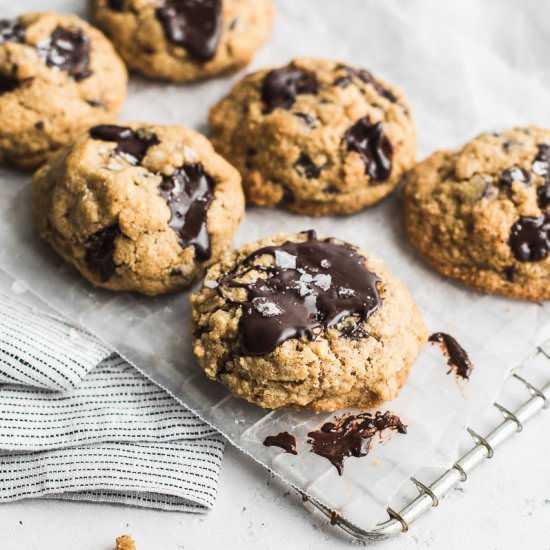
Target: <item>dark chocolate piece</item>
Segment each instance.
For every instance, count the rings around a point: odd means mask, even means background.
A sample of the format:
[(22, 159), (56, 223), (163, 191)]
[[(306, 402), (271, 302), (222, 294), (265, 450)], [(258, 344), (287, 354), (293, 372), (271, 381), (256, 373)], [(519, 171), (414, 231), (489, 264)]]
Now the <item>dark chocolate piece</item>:
[(499, 180), (499, 186), (506, 188), (511, 188), (513, 183), (514, 182), (518, 182), (528, 186), (531, 182), (531, 176), (530, 172), (522, 168), (516, 166), (511, 168), (505, 169), (501, 174)]
[(46, 64), (50, 67), (54, 67), (67, 72), (77, 81), (82, 80), (90, 76), (92, 73), (89, 67), (90, 47), (89, 37), (79, 28), (72, 30), (57, 26), (52, 33), (49, 38), (38, 44), (38, 49)]
[(168, 225), (177, 233), (179, 244), (184, 248), (190, 246), (194, 246), (196, 258), (200, 261), (205, 261), (211, 257), (210, 238), (207, 227), (207, 211), (213, 199), (213, 191), (215, 183), (212, 177), (205, 172), (201, 163), (187, 164), (177, 169), (170, 176), (163, 176), (160, 188), (160, 193), (166, 201), (172, 214)]
[(503, 272), (506, 278), (509, 282), (515, 282), (516, 270), (514, 266), (508, 266), (503, 269)]
[(282, 448), (286, 452), (290, 454), (297, 455), (296, 444), (296, 438), (292, 435), (287, 432), (282, 432), (274, 436), (270, 436), (266, 437), (263, 443), (266, 446), (276, 446)]
[(94, 139), (112, 142), (116, 142), (117, 146), (114, 151), (117, 154), (123, 155), (127, 160), (133, 164), (138, 164), (142, 161), (150, 147), (161, 143), (155, 134), (147, 134), (141, 130), (134, 130), (130, 128), (116, 125), (105, 124), (92, 127), (89, 131), (90, 135)]
[(403, 434), (407, 434), (407, 428), (396, 415), (388, 411), (384, 413), (377, 411), (374, 416), (370, 413), (362, 413), (355, 415), (348, 415), (323, 424), (320, 429), (308, 433), (308, 442), (312, 447), (311, 451), (327, 459), (335, 466), (340, 476), (343, 472), (344, 459), (348, 457), (365, 457), (370, 450), (372, 440), (375, 435), (387, 429)]
[(125, 0), (108, 0), (107, 4), (111, 10), (120, 12), (124, 11), (124, 6)]
[[(261, 356), (269, 353), (288, 339), (306, 337), (313, 341), (325, 328), (335, 328), (348, 334), (358, 330), (362, 323), (380, 307), (381, 300), (377, 285), (380, 279), (366, 268), (365, 259), (351, 245), (331, 239), (318, 240), (314, 232), (309, 232), (307, 241), (301, 243), (287, 242), (281, 245), (261, 248), (240, 262), (233, 271), (219, 279), (218, 291), (229, 303), (241, 306), (242, 310), (239, 327), (241, 354), (249, 356)], [(245, 288), (248, 298), (243, 301), (234, 301), (224, 294), (224, 289)], [(241, 278), (251, 271), (258, 271), (266, 275), (250, 283), (240, 282)], [(274, 264), (267, 267), (260, 265), (257, 260), (266, 256), (273, 256)]]
[(464, 379), (469, 379), (473, 366), (467, 353), (456, 340), (456, 339), (448, 334), (440, 332), (432, 334), (429, 338), (430, 342), (439, 344), (445, 355), (447, 356), (449, 368), (448, 374), (453, 371), (454, 371), (456, 375)]
[(546, 209), (550, 204), (550, 172), (545, 178), (544, 183), (537, 189), (537, 193), (538, 205), (541, 209)]
[(215, 56), (221, 33), (221, 0), (166, 0), (155, 12), (162, 25), (166, 36), (169, 41), (186, 49), (198, 62), (207, 62)]
[(85, 245), (86, 251), (85, 257), (88, 268), (93, 272), (98, 274), (102, 282), (108, 281), (113, 275), (117, 267), (113, 259), (116, 238), (121, 235), (120, 227), (116, 224), (99, 231), (89, 237)]
[(550, 251), (550, 213), (547, 212), (539, 217), (521, 216), (512, 226), (508, 243), (511, 248), (515, 258), (519, 261), (524, 262), (538, 262), (544, 260), (548, 255)]
[(9, 42), (16, 42), (20, 43), (24, 42), (25, 37), (23, 28), (20, 23), (18, 19), (0, 19), (0, 45)]
[(282, 190), (282, 196), (278, 204), (280, 206), (285, 206), (294, 203), (295, 199), (295, 197), (294, 193), (288, 186), (283, 184), (278, 184), (281, 186)]
[(368, 70), (364, 69), (356, 69), (347, 65), (340, 64), (335, 68), (346, 73), (337, 77), (333, 83), (336, 86), (344, 88), (351, 84), (355, 78), (364, 83), (372, 85), (374, 87), (378, 94), (394, 103), (397, 102), (397, 97), (389, 90), (380, 84)]
[(305, 177), (307, 179), (315, 179), (319, 178), (322, 168), (315, 165), (309, 156), (305, 153), (301, 153), (299, 157), (293, 165), (296, 170), (301, 177)]
[(361, 157), (365, 164), (365, 172), (370, 178), (374, 182), (387, 180), (391, 174), (393, 149), (392, 145), (384, 133), (382, 123), (371, 124), (368, 117), (363, 117), (347, 130), (343, 138), (347, 145), (348, 150), (357, 152)]
[(299, 94), (312, 94), (316, 95), (318, 92), (318, 82), (316, 74), (301, 68), (290, 65), (289, 66), (270, 71), (265, 77), (262, 84), (261, 97), (266, 106), (266, 112), (270, 112), (278, 108), (287, 109), (291, 108)]
[(306, 125), (311, 128), (315, 128), (316, 124), (316, 120), (313, 116), (306, 113), (300, 112), (294, 112), (293, 115), (302, 120), (303, 120)]
[(8, 76), (0, 74), (0, 95), (10, 92), (16, 89), (20, 85), (20, 81), (16, 77)]

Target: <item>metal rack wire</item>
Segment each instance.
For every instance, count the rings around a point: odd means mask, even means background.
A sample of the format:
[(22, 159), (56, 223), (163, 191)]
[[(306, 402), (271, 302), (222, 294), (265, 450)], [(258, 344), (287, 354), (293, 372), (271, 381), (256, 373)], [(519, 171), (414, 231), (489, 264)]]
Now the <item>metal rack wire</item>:
[(498, 402), (492, 404), (500, 412), (504, 419), (483, 437), (471, 428), (466, 429), (474, 443), (453, 465), (441, 475), (429, 483), (425, 483), (413, 477), (410, 480), (418, 491), (418, 495), (399, 510), (387, 509), (389, 519), (377, 525), (372, 529), (367, 531), (359, 528), (346, 520), (316, 500), (308, 499), (310, 503), (323, 513), (335, 525), (356, 539), (373, 541), (385, 539), (409, 530), (410, 525), (432, 508), (439, 506), (443, 497), (459, 484), (466, 482), (470, 473), (478, 466), (494, 456), (496, 448), (515, 434), (521, 432), (525, 423), (539, 413), (550, 406), (550, 379), (543, 387), (538, 387), (516, 372), (536, 357), (542, 357), (547, 360), (550, 367), (550, 354), (542, 347), (537, 347), (518, 367), (511, 372), (510, 378), (523, 386), (531, 396), (513, 411)]

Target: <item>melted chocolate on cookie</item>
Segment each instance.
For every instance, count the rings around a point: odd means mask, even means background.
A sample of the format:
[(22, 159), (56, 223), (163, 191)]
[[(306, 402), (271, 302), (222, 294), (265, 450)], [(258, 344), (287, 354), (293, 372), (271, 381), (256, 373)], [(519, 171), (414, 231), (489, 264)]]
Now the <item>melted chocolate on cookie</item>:
[(276, 435), (266, 437), (263, 443), (266, 446), (276, 446), (282, 448), (286, 452), (295, 455), (297, 454), (296, 445), (296, 438), (292, 435), (287, 432), (282, 432)]
[(367, 69), (356, 69), (347, 65), (340, 64), (335, 68), (346, 73), (336, 78), (333, 84), (340, 87), (344, 88), (351, 84), (355, 78), (366, 84), (370, 84), (374, 87), (378, 94), (394, 103), (397, 102), (397, 98), (392, 92), (381, 85)]
[(312, 447), (312, 452), (327, 459), (335, 466), (340, 476), (343, 472), (344, 459), (348, 457), (363, 457), (367, 455), (370, 449), (372, 440), (375, 435), (387, 429), (393, 430), (403, 434), (407, 433), (407, 428), (396, 415), (389, 412), (382, 413), (378, 411), (374, 416), (370, 413), (363, 413), (345, 416), (334, 421), (323, 424), (320, 429), (308, 433), (309, 441)]
[(161, 143), (155, 134), (146, 134), (140, 130), (134, 130), (128, 127), (107, 124), (92, 127), (89, 131), (90, 135), (93, 139), (112, 142), (116, 142), (118, 146), (114, 149), (115, 154), (123, 155), (131, 164), (140, 164), (150, 147)]
[[(256, 251), (242, 261), (233, 271), (219, 279), (218, 291), (229, 303), (242, 306), (239, 329), (241, 354), (249, 356), (267, 355), (286, 340), (305, 336), (313, 341), (325, 328), (339, 328), (345, 336), (352, 337), (362, 333), (362, 323), (380, 307), (381, 300), (377, 285), (380, 279), (366, 268), (365, 259), (351, 245), (331, 239), (318, 240), (313, 230), (305, 242), (287, 242), (278, 246), (267, 246)], [(223, 294), (224, 287), (246, 289), (247, 299), (241, 302), (232, 300)], [(265, 273), (265, 277), (260, 277), (249, 283), (238, 281), (252, 271)], [(272, 256), (275, 264), (264, 267), (257, 261), (264, 256)]]
[(160, 193), (165, 200), (171, 211), (169, 226), (174, 230), (178, 237), (179, 243), (183, 248), (190, 246), (194, 246), (196, 258), (200, 261), (205, 261), (211, 257), (210, 237), (207, 228), (207, 211), (213, 199), (213, 191), (215, 183), (212, 177), (205, 173), (201, 163), (187, 164), (177, 169), (170, 176), (163, 176), (160, 186)]
[(464, 379), (469, 379), (473, 366), (467, 353), (457, 341), (455, 338), (445, 333), (440, 332), (432, 334), (429, 338), (430, 342), (439, 344), (444, 353), (447, 356), (449, 368), (448, 374), (452, 371), (454, 371), (456, 375)]
[(266, 112), (268, 113), (278, 108), (287, 109), (291, 108), (299, 94), (318, 94), (318, 82), (315, 73), (291, 65), (270, 71), (265, 77), (262, 84), (261, 97), (266, 106)]
[(156, 14), (163, 26), (166, 37), (171, 42), (186, 49), (198, 62), (207, 62), (215, 56), (221, 32), (221, 0), (165, 0), (162, 6), (156, 9)]
[(0, 45), (9, 42), (18, 42), (20, 43), (24, 41), (24, 31), (20, 23), (17, 19), (0, 19)]
[(99, 231), (89, 237), (85, 245), (86, 253), (85, 257), (88, 268), (93, 272), (98, 274), (102, 282), (108, 281), (115, 272), (116, 268), (113, 258), (116, 238), (122, 234), (117, 223)]
[(368, 117), (363, 117), (347, 130), (343, 139), (347, 144), (348, 151), (355, 151), (360, 155), (365, 164), (365, 172), (370, 178), (374, 182), (387, 180), (391, 173), (393, 148), (390, 142), (384, 133), (382, 123), (371, 124)]
[(545, 213), (539, 217), (521, 216), (512, 226), (508, 243), (516, 259), (521, 262), (536, 262), (544, 260), (550, 252), (550, 213)]
[(90, 45), (87, 35), (80, 29), (71, 30), (58, 26), (54, 30), (50, 37), (38, 44), (38, 49), (48, 67), (54, 67), (67, 72), (76, 80), (82, 80), (90, 76), (92, 73), (89, 67)]
[(499, 180), (499, 187), (511, 189), (513, 183), (516, 182), (520, 183), (524, 185), (529, 185), (531, 182), (531, 176), (530, 172), (522, 168), (516, 166), (511, 168), (505, 169), (501, 174)]

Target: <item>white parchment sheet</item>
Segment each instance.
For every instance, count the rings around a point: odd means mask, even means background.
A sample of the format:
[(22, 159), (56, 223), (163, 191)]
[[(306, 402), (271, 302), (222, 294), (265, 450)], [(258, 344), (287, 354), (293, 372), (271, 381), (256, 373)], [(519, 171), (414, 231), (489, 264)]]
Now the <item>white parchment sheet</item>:
[[(397, 489), (420, 466), (450, 464), (455, 454), (458, 437), (468, 420), (492, 401), (506, 372), (532, 347), (550, 319), (549, 307), (486, 296), (450, 282), (428, 269), (416, 256), (404, 236), (398, 195), (356, 216), (314, 219), (275, 210), (249, 209), (235, 242), (236, 246), (281, 230), (296, 231), (313, 228), (321, 235), (345, 239), (377, 255), (405, 282), (425, 315), (430, 331), (451, 332), (469, 353), (476, 367), (470, 381), (459, 385), (448, 372), (445, 360), (437, 347), (426, 347), (399, 398), (385, 407), (396, 412), (408, 426), (407, 436), (395, 434), (374, 445), (367, 458), (346, 460), (342, 478), (328, 461), (310, 452), (305, 436), (332, 415), (265, 411), (230, 396), (222, 386), (207, 380), (195, 363), (190, 347), (188, 293), (153, 299), (127, 294), (117, 294), (92, 288), (38, 239), (31, 224), (29, 176), (8, 170), (0, 170), (0, 265), (8, 275), (1, 278), (2, 290), (15, 293), (41, 307), (36, 296), (99, 335), (229, 438), (233, 443), (290, 482), (366, 530), (385, 515), (384, 508)], [(438, 148), (457, 146), (480, 131), (531, 123), (550, 126), (550, 80), (547, 57), (550, 44), (550, 4), (536, 0), (519, 2), (498, 0), (452, 2), (447, 0), (275, 0), (277, 14), (273, 35), (254, 61), (253, 68), (286, 63), (292, 56), (309, 55), (332, 58), (364, 66), (406, 90), (412, 102), (419, 133), (419, 158)], [(133, 79), (122, 118), (186, 125), (204, 131), (208, 107), (228, 91), (234, 79), (219, 79), (188, 87)], [(84, 2), (62, 0), (9, 2), (1, 0), (2, 16), (16, 15), (20, 11), (51, 9), (84, 14)], [(261, 445), (265, 436), (288, 430), (297, 435), (299, 454), (295, 457)], [(243, 456), (243, 468), (249, 459)]]

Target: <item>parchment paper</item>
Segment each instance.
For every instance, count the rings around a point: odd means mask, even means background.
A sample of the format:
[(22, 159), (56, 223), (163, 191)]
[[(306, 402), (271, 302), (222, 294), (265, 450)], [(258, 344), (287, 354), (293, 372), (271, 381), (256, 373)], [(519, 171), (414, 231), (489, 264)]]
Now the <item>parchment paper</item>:
[[(321, 235), (343, 238), (377, 255), (405, 282), (425, 315), (429, 330), (451, 332), (469, 353), (476, 367), (470, 382), (459, 384), (447, 371), (446, 361), (437, 347), (426, 347), (400, 396), (385, 408), (395, 411), (408, 426), (408, 435), (394, 435), (375, 445), (367, 458), (346, 460), (343, 477), (325, 460), (311, 453), (305, 442), (307, 432), (320, 426), (330, 415), (265, 411), (230, 396), (223, 387), (206, 379), (192, 357), (189, 334), (189, 294), (185, 293), (154, 299), (93, 289), (36, 237), (31, 221), (27, 175), (0, 169), (0, 264), (7, 274), (0, 279), (3, 290), (11, 291), (40, 306), (39, 299), (92, 330), (228, 437), (235, 445), (291, 483), (366, 530), (384, 516), (385, 506), (403, 482), (421, 466), (448, 465), (455, 457), (458, 438), (471, 418), (492, 401), (506, 372), (534, 345), (550, 318), (549, 306), (511, 301), (470, 291), (435, 274), (419, 260), (405, 239), (398, 195), (364, 212), (350, 217), (313, 219), (275, 210), (250, 209), (235, 241), (236, 246), (281, 230), (296, 231), (313, 228)], [(292, 56), (305, 55), (328, 57), (364, 66), (405, 89), (411, 99), (419, 131), (419, 158), (437, 148), (456, 147), (480, 131), (531, 123), (550, 126), (550, 95), (543, 85), (548, 81), (547, 59), (538, 48), (543, 45), (548, 52), (547, 24), (550, 7), (538, 2), (522, 2), (523, 13), (516, 15), (513, 1), (460, 2), (397, 0), (275, 0), (277, 15), (273, 36), (257, 57), (252, 68), (286, 63)], [(208, 107), (229, 90), (233, 79), (220, 79), (192, 86), (180, 86), (147, 81), (133, 77), (129, 97), (122, 118), (186, 125), (204, 131)], [(288, 430), (298, 435), (298, 457), (262, 446), (264, 436)], [(1, 0), (3, 16), (15, 15), (19, 10), (46, 9), (42, 2), (28, 0), (17, 5)], [(83, 3), (68, 0), (49, 0), (47, 9), (83, 13)], [(243, 456), (243, 468), (249, 459)]]

